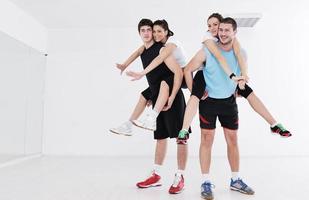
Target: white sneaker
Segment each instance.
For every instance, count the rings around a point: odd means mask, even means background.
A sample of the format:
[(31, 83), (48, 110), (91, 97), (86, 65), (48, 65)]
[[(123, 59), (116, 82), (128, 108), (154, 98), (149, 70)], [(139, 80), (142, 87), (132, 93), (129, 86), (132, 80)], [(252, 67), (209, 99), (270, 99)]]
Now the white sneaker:
[(140, 120), (133, 120), (133, 124), (141, 128), (143, 128), (147, 130), (154, 131), (156, 130), (156, 118), (152, 116), (149, 114), (147, 114), (145, 118)]
[(119, 126), (115, 128), (111, 128), (110, 131), (113, 133), (127, 136), (131, 136), (133, 135), (132, 132), (132, 122), (130, 121), (126, 121), (128, 122), (125, 122)]

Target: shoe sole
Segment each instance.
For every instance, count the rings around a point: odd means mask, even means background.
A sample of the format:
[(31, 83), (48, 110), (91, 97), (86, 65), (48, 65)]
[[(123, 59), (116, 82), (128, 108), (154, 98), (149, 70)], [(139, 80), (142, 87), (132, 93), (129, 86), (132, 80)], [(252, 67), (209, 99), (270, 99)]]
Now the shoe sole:
[(155, 131), (155, 130), (147, 127), (141, 126), (143, 125), (138, 124), (138, 121), (136, 124), (136, 121), (131, 122), (136, 126), (143, 129), (150, 131)]
[(137, 185), (138, 188), (143, 188), (141, 189), (145, 188), (156, 187), (162, 186), (162, 184), (160, 183), (155, 183), (157, 184), (153, 184), (145, 186), (139, 186)]
[(132, 136), (132, 134), (122, 133), (124, 132), (118, 132), (111, 129), (109, 131), (115, 134), (120, 135), (128, 136)]
[(186, 139), (181, 139), (177, 138), (176, 141), (177, 144), (183, 145), (187, 145), (188, 138)]
[(248, 193), (239, 189), (234, 187), (230, 187), (231, 190), (234, 191), (240, 192), (240, 193), (248, 195), (254, 195), (254, 193)]
[(176, 144), (183, 145), (187, 145), (187, 142), (179, 141), (175, 141), (178, 143)]
[(177, 192), (173, 192), (173, 193), (169, 191), (169, 194), (178, 194), (182, 192), (184, 192), (182, 191), (186, 188), (182, 188), (181, 190)]
[(287, 136), (283, 136), (276, 132), (271, 131), (272, 136), (273, 135), (280, 136), (282, 138), (288, 138), (292, 136), (293, 135)]
[(213, 200), (215, 198), (213, 197), (205, 197), (201, 195), (202, 198), (208, 200)]

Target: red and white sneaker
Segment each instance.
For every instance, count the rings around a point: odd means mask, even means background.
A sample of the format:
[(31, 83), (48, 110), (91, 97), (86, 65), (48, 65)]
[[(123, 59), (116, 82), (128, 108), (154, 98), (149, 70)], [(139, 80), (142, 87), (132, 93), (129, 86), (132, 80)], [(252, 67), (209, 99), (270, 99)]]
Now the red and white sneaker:
[(175, 177), (173, 184), (170, 188), (169, 191), (170, 194), (178, 194), (182, 192), (184, 188), (184, 179), (183, 175), (180, 176), (176, 174)]
[(160, 182), (161, 177), (157, 174), (155, 172), (151, 172), (153, 173), (145, 180), (141, 182), (139, 182), (135, 185), (140, 188), (145, 188), (152, 187), (161, 186), (162, 184)]

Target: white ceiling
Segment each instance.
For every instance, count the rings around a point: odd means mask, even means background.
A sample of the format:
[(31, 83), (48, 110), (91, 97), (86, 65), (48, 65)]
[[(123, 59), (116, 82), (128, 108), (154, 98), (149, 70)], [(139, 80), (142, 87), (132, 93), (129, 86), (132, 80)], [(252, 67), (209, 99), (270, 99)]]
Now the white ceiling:
[(279, 0), (271, 1), (271, 6), (269, 0), (256, 0), (254, 1), (242, 0), (157, 0), (9, 0), (39, 21), (43, 25), (50, 29), (84, 28), (129, 27), (135, 27), (140, 18), (146, 17), (152, 19), (166, 19), (172, 23), (179, 23), (193, 27), (197, 24), (199, 27), (202, 22), (204, 24), (208, 15), (214, 12), (227, 13), (261, 13), (268, 10), (272, 7), (276, 9), (279, 2), (282, 7), (290, 7), (290, 0)]
[[(29, 14), (36, 18), (40, 23), (48, 28), (66, 28), (91, 27), (104, 26), (109, 25), (109, 21), (119, 14), (124, 13), (124, 9), (128, 7), (122, 3), (121, 4), (121, 0), (113, 0), (112, 5), (109, 1), (101, 0), (9, 0)], [(113, 4), (118, 4), (117, 9), (113, 8)], [(126, 16), (127, 19), (130, 16)]]
[[(89, 28), (126, 26), (131, 27), (135, 27), (138, 20), (143, 17), (147, 17), (153, 19), (160, 19), (164, 18), (170, 21), (182, 21), (187, 24), (191, 24), (195, 20), (205, 20), (208, 15), (213, 12), (220, 12), (219, 8), (224, 8), (223, 2), (228, 2), (231, 0), (220, 0), (221, 6), (218, 6), (218, 0), (133, 0), (9, 0), (39, 21), (43, 25), (50, 29), (77, 28)], [(227, 5), (228, 11), (232, 10), (231, 6)], [(246, 0), (235, 0), (239, 2), (246, 2)], [(242, 7), (246, 5), (243, 3)], [(237, 5), (235, 8), (239, 8)]]
[[(169, 1), (165, 0), (146, 1), (148, 0), (9, 0), (13, 3), (38, 20), (43, 25), (50, 29), (65, 28), (86, 28), (109, 27), (122, 26), (120, 27), (129, 26), (136, 26), (136, 22), (142, 17), (163, 17), (169, 14), (162, 15), (170, 12), (170, 7), (175, 7), (175, 2), (180, 2), (176, 0)], [(180, 11), (187, 7), (189, 1), (185, 1), (182, 3), (177, 3), (178, 9)], [(197, 0), (202, 2), (204, 0)]]

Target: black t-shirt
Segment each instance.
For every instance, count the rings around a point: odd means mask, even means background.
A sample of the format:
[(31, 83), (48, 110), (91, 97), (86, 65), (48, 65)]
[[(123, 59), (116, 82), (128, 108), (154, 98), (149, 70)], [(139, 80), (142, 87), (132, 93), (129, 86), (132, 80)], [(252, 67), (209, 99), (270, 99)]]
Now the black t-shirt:
[[(157, 87), (161, 82), (163, 80), (166, 78), (174, 75), (172, 71), (168, 68), (164, 62), (163, 62), (153, 70), (150, 72), (146, 74), (146, 77), (150, 88), (155, 87)], [(155, 42), (152, 46), (147, 49), (145, 49), (141, 55), (141, 58), (144, 70), (159, 54), (160, 52), (160, 49), (164, 46), (163, 44), (159, 42)]]

